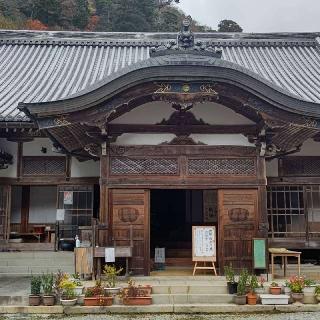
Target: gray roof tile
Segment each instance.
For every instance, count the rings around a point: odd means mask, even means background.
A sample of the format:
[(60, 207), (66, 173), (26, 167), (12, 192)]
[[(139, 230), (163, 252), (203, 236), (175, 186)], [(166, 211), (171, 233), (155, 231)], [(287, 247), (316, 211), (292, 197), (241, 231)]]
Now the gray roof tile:
[[(148, 59), (150, 47), (166, 42), (176, 36), (172, 34), (119, 34), (89, 33), (11, 32), (0, 31), (0, 121), (28, 121), (27, 117), (17, 109), (18, 102), (39, 102), (59, 100), (85, 89), (127, 66)], [(272, 35), (220, 34), (216, 33), (196, 35), (206, 41), (213, 43), (215, 48), (222, 49), (223, 53), (222, 58), (235, 63), (248, 69), (306, 101), (320, 102), (320, 56), (319, 45), (316, 39), (320, 34), (278, 34)]]

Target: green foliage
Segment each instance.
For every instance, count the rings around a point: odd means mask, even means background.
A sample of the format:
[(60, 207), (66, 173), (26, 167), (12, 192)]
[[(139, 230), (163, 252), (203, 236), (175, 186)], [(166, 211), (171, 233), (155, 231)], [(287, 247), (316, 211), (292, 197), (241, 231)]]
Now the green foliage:
[(220, 22), (218, 26), (218, 31), (221, 32), (242, 32), (243, 30), (237, 23), (232, 20), (225, 19)]
[(224, 273), (226, 277), (227, 282), (234, 283), (235, 283), (235, 273), (231, 265), (229, 266), (224, 266)]
[(109, 265), (105, 265), (103, 271), (103, 273), (106, 278), (107, 287), (112, 288), (114, 288), (116, 284), (116, 281), (118, 276), (123, 270), (123, 268), (121, 268), (117, 269), (114, 265), (110, 266)]
[(320, 285), (316, 286), (315, 289), (314, 294), (316, 295), (320, 295)]
[(41, 278), (41, 281), (43, 292), (46, 295), (52, 295), (53, 293), (54, 280), (54, 276), (51, 272), (49, 275), (49, 273), (47, 274), (43, 274)]
[(289, 287), (293, 293), (302, 293), (305, 285), (305, 281), (304, 277), (300, 276), (294, 276), (290, 278), (289, 283)]
[(83, 286), (83, 285), (80, 279), (80, 274), (78, 273), (73, 274), (71, 275), (72, 279), (72, 280), (77, 287), (79, 287)]
[(247, 269), (242, 269), (240, 273), (239, 278), (237, 289), (237, 295), (241, 296), (246, 294), (246, 287), (248, 283), (249, 275), (249, 273)]
[(304, 286), (306, 287), (310, 287), (316, 284), (316, 281), (314, 280), (305, 278), (304, 281)]
[(39, 295), (41, 291), (41, 285), (42, 279), (41, 281), (41, 276), (32, 276), (31, 279), (31, 283), (30, 281), (31, 287), (31, 294), (34, 295)]
[(251, 292), (252, 292), (257, 288), (259, 287), (258, 279), (256, 275), (252, 275), (250, 278), (250, 282), (249, 284)]
[(61, 284), (60, 282), (60, 287), (62, 290), (62, 295), (64, 299), (71, 300), (75, 298), (76, 296), (74, 289), (76, 288), (76, 286), (73, 281), (69, 279), (64, 279), (66, 280), (62, 280)]

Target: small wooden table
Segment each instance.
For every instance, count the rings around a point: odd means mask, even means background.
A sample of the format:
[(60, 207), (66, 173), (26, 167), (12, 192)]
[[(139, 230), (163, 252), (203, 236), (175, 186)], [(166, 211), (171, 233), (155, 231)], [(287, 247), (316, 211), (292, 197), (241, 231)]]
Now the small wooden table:
[(287, 258), (290, 257), (296, 257), (298, 261), (298, 276), (300, 276), (301, 268), (301, 252), (291, 251), (284, 248), (279, 249), (277, 248), (269, 248), (269, 251), (271, 255), (271, 271), (272, 281), (274, 278), (274, 258), (277, 257), (277, 256), (282, 258), (282, 264), (284, 271), (284, 277), (286, 277), (287, 262)]

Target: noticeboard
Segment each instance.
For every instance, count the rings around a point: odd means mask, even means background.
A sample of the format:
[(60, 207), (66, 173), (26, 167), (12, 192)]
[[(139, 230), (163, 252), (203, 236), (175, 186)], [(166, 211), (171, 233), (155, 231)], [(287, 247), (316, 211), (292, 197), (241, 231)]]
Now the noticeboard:
[(255, 238), (251, 241), (253, 241), (253, 268), (256, 269), (265, 269), (265, 271), (268, 267), (268, 258), (267, 243), (267, 239), (263, 238)]
[(216, 261), (216, 226), (192, 226), (192, 260), (196, 262)]

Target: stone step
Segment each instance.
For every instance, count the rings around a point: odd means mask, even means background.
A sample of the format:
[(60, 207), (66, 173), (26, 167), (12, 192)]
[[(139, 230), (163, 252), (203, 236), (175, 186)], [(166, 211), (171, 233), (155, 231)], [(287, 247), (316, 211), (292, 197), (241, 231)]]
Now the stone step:
[(54, 266), (50, 265), (52, 266), (45, 266), (41, 267), (33, 266), (13, 266), (15, 267), (9, 266), (0, 266), (0, 274), (16, 275), (17, 274), (23, 275), (40, 274), (48, 272), (57, 272), (59, 269), (65, 272), (70, 273), (74, 273), (74, 267), (72, 266)]
[(55, 259), (53, 260), (59, 259), (63, 260), (64, 259), (69, 259), (74, 258), (74, 253), (72, 252), (64, 252), (44, 251), (26, 251), (22, 252), (0, 252), (0, 260), (5, 259), (19, 259), (23, 258), (24, 259), (28, 258), (33, 259)]
[(233, 295), (225, 294), (153, 294), (152, 297), (153, 304), (159, 304), (157, 305), (166, 304), (210, 304), (229, 303), (233, 303), (234, 297)]
[(27, 258), (23, 259), (7, 259), (9, 260), (0, 259), (0, 266), (13, 266), (11, 267), (17, 266), (21, 266), (21, 264), (28, 266), (50, 266), (54, 265), (63, 266), (74, 266), (74, 260), (72, 259), (63, 259), (56, 261), (58, 260), (52, 259), (34, 259)]
[(29, 303), (28, 296), (0, 296), (0, 306), (27, 306)]
[(152, 288), (152, 293), (155, 294), (227, 294), (227, 286), (222, 284), (222, 285), (218, 284), (214, 285), (203, 285), (195, 284), (193, 285), (169, 285), (171, 286), (165, 285), (154, 285)]

